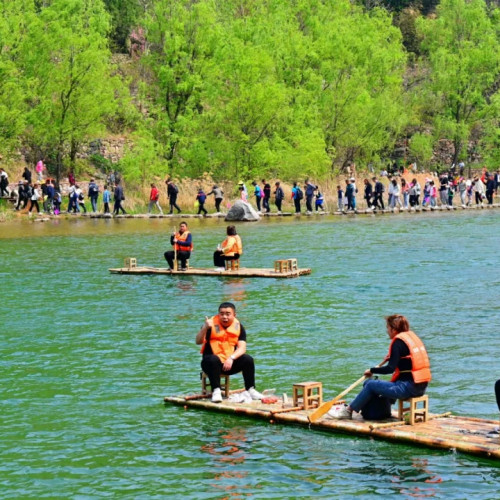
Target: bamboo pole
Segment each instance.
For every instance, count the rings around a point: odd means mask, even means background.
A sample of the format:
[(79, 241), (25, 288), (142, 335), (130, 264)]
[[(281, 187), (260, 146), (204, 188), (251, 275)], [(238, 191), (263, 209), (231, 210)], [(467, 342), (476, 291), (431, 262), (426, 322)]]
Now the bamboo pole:
[(287, 408), (276, 410), (272, 410), (271, 412), (272, 416), (279, 414), (298, 411), (304, 410), (304, 407), (302, 406), (298, 406), (296, 407)]

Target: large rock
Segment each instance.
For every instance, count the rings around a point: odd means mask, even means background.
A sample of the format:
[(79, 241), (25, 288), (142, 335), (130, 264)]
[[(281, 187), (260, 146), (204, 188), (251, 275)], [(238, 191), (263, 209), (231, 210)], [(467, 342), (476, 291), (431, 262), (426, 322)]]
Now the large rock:
[(256, 221), (260, 220), (260, 216), (250, 204), (245, 202), (241, 200), (237, 200), (229, 210), (225, 218), (226, 221)]

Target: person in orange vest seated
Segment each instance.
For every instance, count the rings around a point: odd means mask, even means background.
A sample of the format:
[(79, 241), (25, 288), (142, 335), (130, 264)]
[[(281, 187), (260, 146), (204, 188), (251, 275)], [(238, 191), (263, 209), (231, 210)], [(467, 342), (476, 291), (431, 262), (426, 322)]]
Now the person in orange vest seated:
[(179, 226), (179, 231), (172, 234), (170, 239), (171, 245), (174, 245), (174, 250), (167, 251), (163, 254), (171, 271), (174, 267), (174, 259), (177, 258), (180, 262), (181, 266), (180, 271), (187, 271), (186, 262), (190, 257), (193, 247), (191, 234), (188, 230), (187, 223), (182, 221)]
[(245, 390), (241, 395), (240, 402), (249, 402), (262, 399), (263, 395), (255, 389), (255, 367), (253, 358), (246, 353), (246, 330), (236, 317), (236, 309), (234, 303), (225, 302), (219, 305), (218, 314), (211, 318), (207, 317), (205, 322), (196, 336), (196, 344), (202, 345), (201, 350), (202, 357), (201, 366), (202, 370), (209, 378), (212, 390), (212, 402), (218, 403), (222, 401), (220, 382), (221, 374), (230, 375), (242, 372), (245, 386)]
[(213, 254), (215, 270), (224, 271), (225, 269), (225, 261), (230, 260), (235, 260), (239, 259), (243, 252), (242, 241), (240, 237), (236, 232), (236, 227), (232, 225), (227, 227), (227, 237)]
[[(343, 405), (332, 408), (327, 414), (327, 418), (342, 419), (352, 419), (352, 411), (361, 412), (364, 417), (363, 409), (373, 403), (376, 398), (385, 400), (388, 404), (390, 417), (390, 404), (396, 400), (422, 396), (425, 392), (428, 384), (431, 380), (430, 362), (424, 345), (420, 338), (411, 330), (407, 318), (401, 315), (391, 315), (386, 318), (387, 332), (391, 340), (389, 352), (384, 361), (388, 361), (385, 366), (375, 367), (366, 370), (364, 374), (368, 378), (375, 374), (393, 374), (391, 381), (386, 381), (369, 379), (365, 381), (363, 389), (355, 399), (347, 406)], [(385, 418), (383, 415), (375, 418)]]

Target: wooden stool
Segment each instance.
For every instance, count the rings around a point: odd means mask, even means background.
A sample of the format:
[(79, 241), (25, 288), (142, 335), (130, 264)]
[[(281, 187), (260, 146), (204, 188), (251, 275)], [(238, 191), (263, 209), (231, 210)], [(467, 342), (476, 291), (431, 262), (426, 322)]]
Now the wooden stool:
[(283, 273), (284, 272), (288, 272), (289, 270), (289, 261), (287, 260), (276, 260), (274, 263), (274, 271), (277, 272)]
[(297, 259), (293, 258), (295, 259), (287, 259), (288, 265), (288, 270), (291, 271), (298, 271), (298, 266)]
[(125, 262), (125, 267), (129, 268), (129, 269), (138, 267), (137, 266), (137, 259), (135, 258), (126, 258), (124, 262)]
[[(205, 395), (211, 393), (211, 389), (210, 381), (208, 377), (204, 372), (200, 372), (200, 376), (202, 388), (202, 394)], [(221, 375), (221, 390), (225, 397), (228, 398), (230, 390), (230, 375)], [(210, 388), (210, 390), (208, 389), (206, 388)]]
[[(428, 418), (428, 411), (429, 405), (428, 400), (428, 396), (424, 394), (424, 396), (406, 399), (405, 400), (399, 399), (398, 416), (399, 420), (404, 420), (405, 414), (409, 412), (408, 424), (414, 425), (416, 421), (416, 417), (421, 417), (421, 421), (426, 422)], [(422, 402), (422, 406), (420, 409), (417, 405)], [(405, 402), (409, 404), (409, 406), (404, 406)]]
[(319, 407), (322, 403), (322, 383), (318, 382), (309, 382), (305, 382), (293, 385), (293, 407), (303, 406), (305, 410), (315, 407)]
[(239, 270), (239, 259), (234, 259), (236, 260), (225, 260), (225, 270), (229, 270), (233, 271), (234, 270)]

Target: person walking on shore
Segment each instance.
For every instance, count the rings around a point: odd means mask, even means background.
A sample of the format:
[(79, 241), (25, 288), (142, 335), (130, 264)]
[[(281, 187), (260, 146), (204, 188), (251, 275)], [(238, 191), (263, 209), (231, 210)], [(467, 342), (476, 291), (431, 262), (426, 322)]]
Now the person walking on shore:
[(148, 213), (150, 214), (154, 205), (158, 208), (160, 214), (163, 215), (162, 209), (159, 203), (159, 200), (160, 194), (158, 189), (154, 183), (151, 184), (150, 198), (148, 208)]
[(43, 174), (46, 168), (44, 164), (44, 163), (43, 159), (41, 159), (37, 162), (36, 167), (37, 179), (38, 181), (42, 181), (43, 179)]
[(91, 202), (92, 212), (96, 213), (97, 211), (97, 204), (99, 193), (99, 187), (93, 178), (91, 180), (88, 187), (88, 195)]
[(265, 179), (262, 179), (264, 197), (263, 200), (263, 207), (266, 213), (270, 213), (270, 208), (269, 203), (271, 195), (271, 187), (269, 183), (267, 183)]
[(373, 204), (374, 208), (379, 208), (383, 210), (385, 208), (383, 199), (384, 187), (383, 183), (378, 180), (377, 181), (377, 177), (373, 177), (372, 180), (374, 183), (374, 197)]
[(206, 195), (208, 196), (213, 194), (214, 195), (215, 203), (215, 207), (216, 213), (220, 213), (220, 207), (223, 200), (223, 194), (224, 194), (221, 188), (214, 184), (212, 190)]
[(204, 192), (202, 188), (200, 188), (197, 193), (196, 200), (198, 203), (198, 215), (199, 215), (203, 212), (205, 216), (207, 214), (207, 210), (204, 207), (207, 195)]
[(282, 213), (282, 203), (285, 197), (284, 192), (280, 185), (280, 181), (276, 181), (278, 182), (275, 182), (275, 189), (274, 193), (275, 197), (275, 204), (277, 208), (277, 213), (280, 214)]
[(364, 198), (366, 202), (367, 208), (370, 209), (372, 208), (372, 201), (371, 201), (373, 193), (373, 189), (372, 185), (366, 177), (364, 180)]
[(492, 174), (490, 174), (487, 180), (486, 185), (486, 197), (488, 201), (488, 204), (491, 205), (493, 204), (493, 197), (495, 190), (495, 176)]
[(40, 213), (40, 210), (38, 200), (40, 199), (41, 195), (40, 189), (40, 184), (36, 183), (33, 187), (32, 193), (31, 196), (31, 204), (29, 210), (29, 214), (30, 216), (34, 208), (36, 208), (37, 213)]
[(356, 179), (353, 178), (346, 180), (346, 190), (345, 192), (347, 200), (347, 210), (350, 211), (348, 210), (356, 211), (356, 202), (355, 193), (356, 191), (355, 180)]
[(109, 202), (110, 204), (111, 198), (111, 194), (109, 190), (107, 185), (105, 185), (104, 188), (103, 195), (104, 213), (106, 214), (110, 213)]
[(342, 185), (337, 185), (337, 191), (338, 209), (341, 213), (342, 212), (344, 208), (344, 192), (341, 186)]
[(174, 207), (176, 210), (177, 208), (178, 213), (182, 213), (180, 208), (177, 204), (176, 202), (179, 191), (178, 187), (171, 180), (167, 180), (169, 181), (166, 181), (167, 187), (167, 196), (169, 200), (170, 209), (169, 214), (173, 214)]
[(118, 184), (117, 182), (114, 193), (114, 209), (113, 214), (118, 216), (120, 209), (124, 215), (127, 213), (121, 204), (123, 200), (125, 200), (124, 192), (122, 187), (119, 182)]
[(314, 196), (314, 190), (315, 192), (318, 188), (317, 186), (313, 184), (308, 180), (306, 180), (305, 188), (306, 206), (306, 213), (311, 214), (313, 209), (312, 204)]
[(408, 185), (404, 177), (401, 181), (401, 190), (403, 197), (403, 208), (408, 210), (409, 206), (409, 194), (410, 188), (409, 183)]
[(397, 179), (393, 178), (391, 182), (390, 189), (392, 186), (392, 193), (390, 206), (391, 208), (395, 208), (397, 203), (399, 206), (399, 208), (402, 208), (402, 205), (400, 197), (401, 189), (399, 185), (398, 184)]
[(301, 211), (301, 201), (303, 198), (303, 193), (299, 186), (297, 182), (294, 182), (293, 185), (291, 196), (294, 202), (295, 208), (295, 213), (300, 215)]
[(254, 195), (256, 200), (257, 212), (261, 213), (261, 202), (264, 196), (263, 192), (261, 188), (257, 183), (256, 181), (253, 181), (252, 184), (254, 187)]
[(8, 189), (9, 184), (8, 175), (6, 171), (2, 168), (0, 166), (0, 196), (4, 197), (4, 192), (6, 197), (10, 195), (9, 187)]

